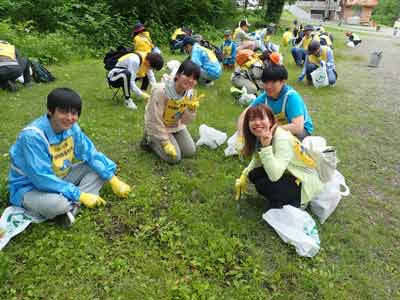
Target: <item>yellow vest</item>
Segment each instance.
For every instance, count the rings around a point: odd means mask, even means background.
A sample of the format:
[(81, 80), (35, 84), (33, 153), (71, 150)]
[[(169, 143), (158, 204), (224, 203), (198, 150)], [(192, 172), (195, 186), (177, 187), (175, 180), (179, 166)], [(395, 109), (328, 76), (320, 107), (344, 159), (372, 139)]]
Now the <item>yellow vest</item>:
[(133, 38), (133, 42), (134, 50), (137, 51), (148, 53), (151, 52), (154, 47), (154, 45), (151, 40), (149, 32), (145, 31), (138, 34)]
[(286, 46), (288, 45), (291, 39), (293, 39), (293, 33), (291, 31), (287, 31), (283, 34), (282, 41), (283, 45)]
[(320, 42), (322, 39), (326, 41), (327, 46), (331, 47), (333, 43), (332, 42), (328, 34), (319, 34), (314, 37), (315, 38), (319, 38)]
[(13, 60), (16, 60), (15, 49), (16, 48), (12, 45), (7, 43), (1, 43), (0, 41), (0, 56), (4, 56), (9, 58)]
[(186, 35), (186, 33), (181, 29), (183, 28), (179, 28), (175, 30), (171, 37), (171, 40), (176, 40), (176, 37), (179, 35)]
[(311, 42), (313, 39), (313, 38), (314, 37), (310, 36), (309, 37), (304, 39), (302, 46), (305, 50), (308, 50), (308, 47)]
[(165, 125), (171, 127), (177, 126), (182, 114), (186, 110), (187, 104), (190, 100), (186, 95), (185, 97), (184, 97), (180, 99), (168, 99), (167, 102), (165, 110), (163, 116), (163, 120)]
[(119, 62), (124, 60), (130, 56), (137, 54), (140, 58), (140, 65), (139, 69), (136, 74), (137, 79), (138, 78), (142, 78), (145, 77), (150, 67), (149, 65), (144, 63), (145, 59), (146, 59), (147, 53), (138, 51), (135, 52), (126, 54), (119, 58), (118, 61)]
[(211, 62), (218, 62), (218, 60), (215, 54), (214, 53), (214, 52), (207, 48), (202, 46), (198, 46), (201, 48), (206, 52), (208, 57)]
[(52, 168), (55, 174), (59, 177), (63, 177), (69, 173), (74, 157), (74, 141), (71, 135), (70, 137), (58, 144), (54, 145), (50, 145), (49, 149), (52, 159)]
[(321, 61), (323, 61), (327, 62), (327, 52), (328, 47), (326, 46), (321, 46), (321, 52), (320, 56), (317, 56), (313, 54), (309, 55), (308, 58), (309, 62), (315, 64), (315, 65), (319, 65)]

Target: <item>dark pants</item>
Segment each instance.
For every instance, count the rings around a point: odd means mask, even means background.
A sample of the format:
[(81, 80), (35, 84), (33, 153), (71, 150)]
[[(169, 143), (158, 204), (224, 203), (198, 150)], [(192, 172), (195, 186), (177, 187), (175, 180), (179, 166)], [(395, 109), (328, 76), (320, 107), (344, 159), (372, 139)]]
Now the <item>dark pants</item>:
[(116, 88), (121, 87), (123, 88), (124, 94), (126, 99), (130, 98), (130, 84), (131, 74), (128, 70), (124, 69), (121, 69), (121, 71), (117, 73), (114, 72), (114, 74), (108, 78), (109, 85)]
[(302, 48), (299, 48), (293, 47), (291, 50), (292, 55), (294, 60), (297, 66), (298, 65), (302, 65), (304, 62), (306, 58), (306, 50)]
[(25, 58), (21, 58), (19, 59), (18, 60), (18, 65), (8, 65), (0, 66), (0, 87), (4, 87), (8, 81), (15, 82), (17, 78), (23, 75), (24, 79), (24, 84), (25, 84), (29, 83), (31, 79), (29, 67), (29, 60)]
[(298, 185), (295, 181), (297, 180), (293, 175), (285, 173), (283, 175), (278, 181), (272, 182), (268, 177), (263, 167), (259, 167), (252, 170), (249, 174), (249, 179), (255, 186), (257, 191), (268, 199), (270, 203), (270, 208), (280, 208), (286, 205), (291, 205), (295, 207), (300, 207), (301, 201), (301, 184)]
[(149, 83), (149, 81), (147, 75), (145, 77), (137, 78), (136, 77), (135, 81), (142, 80), (142, 84), (140, 89), (144, 91), (146, 91), (148, 87)]

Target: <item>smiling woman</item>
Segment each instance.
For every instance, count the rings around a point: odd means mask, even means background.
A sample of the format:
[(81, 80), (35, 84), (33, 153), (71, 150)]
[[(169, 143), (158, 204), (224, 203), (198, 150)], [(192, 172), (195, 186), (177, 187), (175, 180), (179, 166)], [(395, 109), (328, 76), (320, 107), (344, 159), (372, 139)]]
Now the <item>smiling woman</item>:
[(244, 169), (240, 178), (236, 180), (235, 186), (237, 193), (237, 201), (240, 197), (240, 194), (246, 190), (248, 181), (252, 182), (255, 186), (258, 192), (264, 196), (269, 200), (269, 208), (280, 208), (288, 204), (296, 207), (304, 206), (322, 189), (322, 185), (315, 167), (314, 161), (305, 153), (301, 153), (300, 141), (289, 132), (277, 126), (277, 122), (271, 109), (263, 104), (248, 108), (244, 116), (243, 126), (244, 140), (245, 141), (243, 155), (253, 157), (248, 167)]

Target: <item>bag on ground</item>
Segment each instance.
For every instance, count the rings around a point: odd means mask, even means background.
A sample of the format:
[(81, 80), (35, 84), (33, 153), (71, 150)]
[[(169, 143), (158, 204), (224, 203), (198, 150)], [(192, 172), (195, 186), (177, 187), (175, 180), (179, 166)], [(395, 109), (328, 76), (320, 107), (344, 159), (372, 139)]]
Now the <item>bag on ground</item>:
[[(325, 183), (323, 190), (315, 197), (313, 199), (310, 204), (311, 210), (318, 218), (321, 224), (323, 224), (329, 216), (333, 213), (340, 201), (343, 196), (347, 196), (351, 193), (349, 189), (345, 182), (345, 178), (339, 171), (335, 170), (334, 175), (329, 182)], [(342, 192), (342, 187), (344, 189)]]
[(329, 84), (328, 76), (327, 73), (326, 69), (326, 65), (324, 63), (324, 65), (319, 67), (311, 73), (312, 80), (314, 87), (318, 88), (328, 86)]
[(11, 206), (7, 207), (1, 216), (0, 221), (0, 250), (16, 235), (20, 233), (26, 229), (31, 223), (39, 223), (45, 221), (45, 219), (40, 217), (34, 216), (28, 213), (25, 209), (19, 207)]
[(225, 156), (231, 156), (238, 155), (243, 145), (240, 144), (239, 139), (238, 140), (239, 134), (237, 130), (227, 141), (228, 146), (227, 147), (224, 151)]
[(47, 82), (51, 82), (55, 80), (55, 78), (48, 69), (47, 69), (40, 63), (36, 60), (32, 60), (30, 61), (32, 72), (32, 76), (34, 81), (39, 83), (41, 82), (45, 83)]
[(227, 134), (216, 129), (208, 126), (204, 124), (201, 124), (199, 128), (199, 132), (200, 136), (199, 140), (196, 142), (196, 146), (205, 145), (211, 148), (211, 149), (215, 149), (219, 146), (224, 143), (227, 138)]
[(320, 248), (320, 241), (316, 224), (310, 215), (305, 211), (290, 205), (286, 205), (280, 209), (271, 209), (263, 214), (263, 219), (276, 231), (283, 241), (292, 245), (295, 246), (297, 252), (300, 256), (311, 257), (315, 256), (318, 252)]

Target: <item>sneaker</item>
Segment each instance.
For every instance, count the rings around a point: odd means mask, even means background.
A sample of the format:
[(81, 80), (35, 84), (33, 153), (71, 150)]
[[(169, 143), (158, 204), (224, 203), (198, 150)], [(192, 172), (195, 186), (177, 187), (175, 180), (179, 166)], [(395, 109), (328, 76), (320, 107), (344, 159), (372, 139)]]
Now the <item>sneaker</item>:
[(71, 210), (66, 213), (67, 214), (60, 215), (55, 218), (56, 223), (66, 228), (68, 228), (72, 226), (75, 223), (76, 219), (77, 218), (75, 218), (79, 210), (79, 206), (78, 205), (74, 205)]
[(136, 105), (131, 98), (129, 98), (125, 100), (125, 105), (128, 109), (135, 110), (137, 109), (137, 106)]

